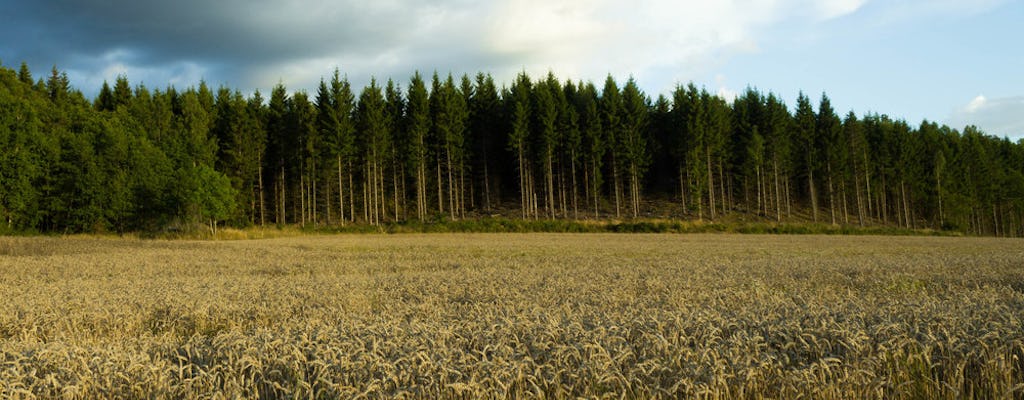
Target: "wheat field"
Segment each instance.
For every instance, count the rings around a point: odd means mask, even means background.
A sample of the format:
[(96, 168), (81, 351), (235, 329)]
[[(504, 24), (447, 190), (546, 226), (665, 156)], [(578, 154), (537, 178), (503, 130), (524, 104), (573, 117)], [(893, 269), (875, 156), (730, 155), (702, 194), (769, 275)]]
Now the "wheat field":
[(317, 236), (240, 241), (171, 241), (89, 238), (0, 238), (0, 398), (212, 398), (723, 398), (1024, 398), (1024, 243), (1018, 240), (969, 238), (705, 235), (525, 234), (321, 235)]

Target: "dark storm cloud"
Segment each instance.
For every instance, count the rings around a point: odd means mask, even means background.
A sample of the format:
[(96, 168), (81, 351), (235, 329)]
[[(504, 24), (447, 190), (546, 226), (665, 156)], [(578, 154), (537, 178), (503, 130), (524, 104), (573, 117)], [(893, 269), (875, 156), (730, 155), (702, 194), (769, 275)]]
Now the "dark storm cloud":
[(401, 42), (404, 30), (397, 27), (410, 25), (411, 15), (383, 6), (360, 5), (356, 2), (306, 2), (181, 0), (172, 2), (150, 2), (126, 0), (90, 0), (80, 1), (44, 0), (16, 3), (6, 12), (13, 23), (4, 25), (5, 37), (25, 37), (26, 31), (31, 33), (25, 41), (8, 41), (5, 57), (24, 56), (38, 63), (66, 57), (96, 57), (115, 50), (129, 52), (134, 62), (149, 65), (184, 60), (232, 63), (259, 63), (335, 52), (341, 49), (358, 52)]
[[(381, 72), (404, 69), (392, 64), (425, 61), (441, 61), (438, 67), (461, 64), (454, 57), (482, 58), (466, 49), (475, 46), (473, 35), (460, 34), (473, 26), (465, 17), (478, 12), (480, 7), (461, 0), (448, 0), (424, 2), (346, 0), (226, 1), (187, 0), (156, 2), (125, 0), (43, 0), (15, 2), (4, 9), (6, 22), (0, 25), (0, 36), (22, 40), (6, 40), (0, 47), (0, 60), (10, 67), (25, 60), (37, 73), (54, 65), (71, 72), (74, 83), (87, 92), (115, 73), (126, 72), (133, 81), (148, 79), (155, 84), (189, 80), (191, 72), (214, 82), (230, 82), (246, 89), (267, 84), (270, 74), (294, 75), (298, 65), (317, 69), (316, 76), (329, 74), (331, 67), (343, 63), (378, 62)], [(309, 77), (299, 73), (297, 85), (306, 85)], [(436, 50), (443, 43), (445, 51)], [(365, 70), (356, 74), (369, 75)]]

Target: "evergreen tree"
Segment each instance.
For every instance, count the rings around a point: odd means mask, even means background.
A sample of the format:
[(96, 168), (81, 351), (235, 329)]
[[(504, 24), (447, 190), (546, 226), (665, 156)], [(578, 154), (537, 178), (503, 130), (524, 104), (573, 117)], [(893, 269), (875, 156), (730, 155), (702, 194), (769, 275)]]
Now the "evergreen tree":
[(829, 98), (823, 92), (816, 117), (815, 126), (815, 146), (822, 159), (824, 178), (828, 192), (829, 207), (831, 224), (836, 225), (837, 221), (836, 187), (846, 162), (843, 147), (844, 142), (841, 138), (841, 122), (831, 106)]
[(475, 90), (468, 104), (469, 118), (468, 141), (472, 147), (476, 162), (471, 166), (476, 170), (479, 181), (483, 209), (489, 212), (500, 197), (499, 187), (497, 177), (500, 172), (502, 164), (498, 162), (505, 142), (501, 136), (503, 130), (501, 124), (503, 118), (501, 106), (501, 100), (493, 78), (480, 72), (476, 77), (475, 84)]
[(523, 220), (529, 217), (536, 217), (536, 199), (533, 191), (532, 178), (532, 169), (529, 161), (531, 153), (531, 134), (530, 123), (532, 111), (531, 102), (532, 83), (524, 71), (518, 75), (515, 81), (505, 96), (507, 112), (510, 117), (509, 147), (516, 153), (518, 165), (517, 170), (519, 176), (520, 202)]
[(621, 139), (623, 127), (622, 118), (623, 108), (621, 95), (616, 82), (610, 74), (605, 81), (600, 100), (600, 109), (605, 139), (610, 146), (608, 150), (609, 164), (611, 170), (612, 188), (615, 206), (616, 219), (621, 217), (621, 201), (622, 195), (621, 172), (622, 168), (620, 164), (623, 156), (623, 149), (619, 146)]
[(414, 175), (417, 210), (417, 217), (421, 222), (427, 217), (428, 189), (427, 163), (429, 155), (430, 110), (427, 90), (420, 74), (416, 72), (413, 76), (408, 90), (405, 116), (406, 122), (406, 155), (410, 174)]
[(606, 142), (600, 114), (598, 107), (599, 101), (597, 90), (593, 83), (580, 84), (581, 89), (576, 102), (576, 106), (580, 119), (580, 123), (586, 168), (584, 170), (584, 177), (586, 192), (586, 196), (594, 211), (594, 218), (600, 218), (600, 212), (602, 177), (606, 148)]
[(372, 79), (370, 85), (363, 89), (360, 95), (355, 116), (357, 129), (360, 139), (364, 161), (363, 169), (363, 201), (364, 217), (369, 224), (374, 225), (380, 224), (384, 209), (382, 202), (384, 198), (383, 189), (383, 174), (381, 170), (386, 157), (387, 124), (385, 120), (385, 107), (383, 94), (375, 79)]
[(798, 97), (796, 111), (794, 117), (795, 138), (798, 148), (802, 149), (799, 160), (803, 169), (803, 175), (806, 180), (808, 198), (813, 220), (818, 222), (818, 200), (815, 174), (819, 168), (819, 146), (817, 138), (816, 116), (808, 98), (801, 92)]
[(650, 161), (649, 147), (647, 134), (647, 117), (649, 113), (649, 107), (647, 97), (637, 87), (635, 80), (631, 78), (627, 82), (622, 91), (623, 112), (622, 117), (623, 121), (620, 139), (620, 145), (625, 159), (626, 171), (630, 189), (631, 210), (634, 218), (639, 217), (642, 182)]

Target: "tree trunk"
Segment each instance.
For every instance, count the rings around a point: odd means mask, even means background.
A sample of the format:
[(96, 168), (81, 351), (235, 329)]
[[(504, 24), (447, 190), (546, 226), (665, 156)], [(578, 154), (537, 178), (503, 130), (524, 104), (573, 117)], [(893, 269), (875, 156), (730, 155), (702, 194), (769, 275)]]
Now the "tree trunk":
[(613, 190), (615, 199), (616, 219), (621, 218), (620, 204), (621, 198), (621, 185), (620, 178), (618, 170), (618, 165), (616, 157), (614, 151), (612, 153), (612, 160)]
[(281, 208), (280, 217), (280, 223), (287, 224), (286, 201), (287, 192), (286, 189), (287, 187), (285, 171), (284, 167), (282, 165), (281, 170), (281, 193), (280, 210)]
[(713, 174), (711, 159), (710, 147), (705, 147), (706, 163), (708, 177), (707, 187), (709, 198), (709, 203), (710, 217), (713, 221), (716, 217), (716, 212), (715, 189)]
[(684, 217), (687, 213), (686, 191), (685, 188), (687, 184), (686, 180), (684, 178), (684, 166), (680, 163), (679, 170), (679, 175), (680, 193), (681, 197), (680, 197), (682, 213)]
[(808, 182), (811, 200), (811, 204), (813, 220), (814, 222), (818, 222), (818, 206), (816, 193), (814, 181), (814, 177), (813, 168), (808, 168)]
[(264, 189), (264, 184), (262, 172), (262, 156), (258, 156), (258, 163), (259, 167), (257, 168), (258, 176), (259, 199), (260, 215), (260, 223), (261, 227), (265, 226), (265, 212)]
[(723, 164), (720, 159), (718, 163), (719, 177), (719, 183), (721, 190), (721, 201), (722, 209), (721, 213), (723, 216), (727, 214), (731, 203), (728, 193), (731, 193), (731, 186), (727, 192), (727, 185), (731, 185), (731, 180), (727, 180), (724, 174), (723, 168)]
[(864, 153), (864, 175), (866, 187), (867, 213), (869, 217), (873, 215), (872, 204), (873, 199), (871, 193), (870, 174), (871, 176), (868, 161), (868, 155), (866, 151)]
[[(572, 203), (574, 219), (577, 220), (579, 219), (578, 208), (578, 186), (577, 181), (576, 162), (572, 160), (571, 165), (571, 171), (572, 177), (571, 181), (572, 187)], [(571, 154), (571, 159), (576, 160), (575, 150)]]
[(342, 160), (340, 155), (338, 155), (336, 161), (337, 159), (337, 164), (339, 196), (339, 210), (340, 214), (339, 219), (341, 226), (344, 226), (346, 221), (345, 204), (345, 196), (344, 192), (345, 188), (343, 175)]
[(445, 152), (446, 159), (447, 181), (448, 190), (449, 210), (451, 220), (456, 220), (456, 206), (455, 201), (456, 201), (453, 188), (453, 182), (452, 163), (450, 146), (446, 145)]
[(778, 162), (777, 158), (773, 157), (773, 172), (774, 178), (775, 196), (776, 214), (776, 218), (777, 222), (781, 222), (781, 205), (780, 182), (779, 173)]
[(436, 157), (437, 166), (436, 170), (437, 174), (438, 204), (438, 210), (439, 214), (444, 214), (444, 210), (443, 189), (443, 182), (441, 170), (441, 157)]
[(829, 200), (831, 222), (832, 226), (837, 224), (836, 219), (835, 194), (833, 176), (831, 165), (829, 162), (827, 165), (828, 180)]
[(355, 209), (354, 182), (354, 168), (351, 161), (346, 162), (346, 169), (349, 183), (348, 187), (349, 191), (349, 212), (351, 217), (350, 221), (355, 222), (356, 213)]
[(597, 161), (593, 159), (592, 163), (593, 173), (591, 176), (591, 182), (593, 186), (591, 192), (593, 195), (595, 216), (595, 220), (600, 218), (599, 209), (599, 196), (600, 190), (597, 179), (598, 175)]
[(854, 177), (855, 187), (855, 192), (857, 204), (858, 216), (858, 222), (859, 226), (863, 228), (865, 224), (864, 217), (864, 206), (861, 191), (859, 178), (855, 173)]

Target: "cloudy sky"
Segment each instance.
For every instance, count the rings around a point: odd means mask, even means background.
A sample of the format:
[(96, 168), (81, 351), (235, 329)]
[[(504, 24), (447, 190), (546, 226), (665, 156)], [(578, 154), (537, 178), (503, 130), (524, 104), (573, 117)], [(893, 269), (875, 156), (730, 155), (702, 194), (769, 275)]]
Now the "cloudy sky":
[(455, 74), (489, 72), (505, 83), (522, 69), (537, 77), (551, 70), (559, 77), (601, 82), (609, 73), (622, 81), (632, 75), (652, 98), (690, 80), (728, 98), (749, 85), (781, 95), (791, 106), (801, 89), (815, 101), (826, 91), (838, 112), (879, 112), (917, 123), (926, 118), (960, 128), (971, 123), (996, 136), (1024, 137), (1024, 50), (1020, 21), (1024, 20), (1024, 0), (651, 0), (480, 0), (186, 0), (153, 2), (133, 0), (36, 0), (9, 2), (0, 18), (0, 63), (15, 68), (24, 60), (39, 77), (55, 65), (67, 72), (75, 86), (92, 97), (104, 80), (112, 81), (120, 74), (151, 87), (191, 86), (203, 79), (213, 86), (228, 85), (248, 93), (255, 89), (267, 90), (280, 81), (291, 89), (311, 89), (337, 67), (359, 88), (373, 76), (405, 83), (414, 70)]

